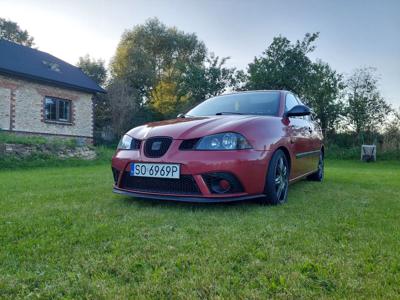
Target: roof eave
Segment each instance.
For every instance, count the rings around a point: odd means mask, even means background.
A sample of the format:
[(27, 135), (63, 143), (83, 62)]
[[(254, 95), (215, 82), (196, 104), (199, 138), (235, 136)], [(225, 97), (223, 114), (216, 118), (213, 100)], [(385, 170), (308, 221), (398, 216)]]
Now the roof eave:
[(101, 93), (105, 94), (107, 93), (103, 88), (99, 87), (99, 89), (95, 89), (79, 86), (66, 83), (41, 77), (23, 73), (21, 73), (10, 70), (0, 68), (0, 74), (13, 75), (11, 76), (17, 77), (23, 79), (27, 79), (38, 82), (42, 83), (46, 83), (52, 85), (65, 88), (79, 91), (83, 92), (87, 92), (91, 94)]

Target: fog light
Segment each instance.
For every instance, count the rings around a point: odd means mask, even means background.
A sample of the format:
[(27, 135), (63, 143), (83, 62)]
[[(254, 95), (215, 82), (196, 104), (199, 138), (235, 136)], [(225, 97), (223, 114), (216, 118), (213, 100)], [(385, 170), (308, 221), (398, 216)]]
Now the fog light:
[(229, 181), (224, 179), (222, 179), (214, 178), (211, 185), (212, 192), (219, 194), (221, 194), (229, 192), (231, 189), (231, 185)]
[(219, 181), (219, 185), (222, 190), (224, 191), (228, 191), (231, 187), (230, 183), (227, 180), (223, 179)]
[(203, 178), (209, 189), (211, 193), (216, 194), (224, 194), (239, 193), (244, 191), (244, 190), (241, 184), (238, 180), (233, 174), (225, 172), (215, 172), (213, 173), (207, 173), (202, 175)]

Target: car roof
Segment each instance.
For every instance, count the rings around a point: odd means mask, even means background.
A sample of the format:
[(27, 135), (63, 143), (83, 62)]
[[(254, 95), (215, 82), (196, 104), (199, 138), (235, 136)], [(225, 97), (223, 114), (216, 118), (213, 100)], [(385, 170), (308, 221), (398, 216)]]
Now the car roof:
[(295, 95), (297, 95), (296, 94), (290, 91), (286, 90), (248, 90), (244, 91), (236, 91), (228, 93), (222, 94), (214, 97), (216, 97), (230, 95), (240, 94), (253, 93), (261, 93), (272, 92), (287, 93), (291, 93)]

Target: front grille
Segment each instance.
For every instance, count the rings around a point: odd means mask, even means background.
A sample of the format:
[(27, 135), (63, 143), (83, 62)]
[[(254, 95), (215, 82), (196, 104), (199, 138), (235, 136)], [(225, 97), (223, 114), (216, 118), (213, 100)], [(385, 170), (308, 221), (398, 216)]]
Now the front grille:
[(124, 176), (122, 180), (122, 188), (131, 189), (136, 191), (149, 192), (161, 193), (180, 194), (200, 194), (200, 191), (192, 175), (181, 175), (179, 179), (154, 178), (148, 177), (142, 177), (130, 176), (130, 172), (124, 172)]
[(163, 156), (168, 150), (172, 142), (172, 138), (168, 137), (155, 137), (153, 138), (149, 138), (145, 143), (144, 152), (147, 157), (156, 158)]
[(196, 139), (190, 139), (182, 141), (180, 145), (179, 150), (193, 150), (195, 146), (200, 139), (198, 138)]

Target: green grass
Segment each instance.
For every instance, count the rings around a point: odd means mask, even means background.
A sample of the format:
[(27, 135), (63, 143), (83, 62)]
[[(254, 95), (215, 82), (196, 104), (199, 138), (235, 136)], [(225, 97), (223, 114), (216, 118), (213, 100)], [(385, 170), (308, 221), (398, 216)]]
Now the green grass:
[(40, 136), (30, 136), (18, 135), (0, 131), (0, 143), (25, 144), (23, 145), (35, 145), (40, 144), (38, 145), (46, 144), (49, 140), (45, 138)]
[(50, 138), (46, 138), (42, 136), (36, 136), (20, 135), (12, 133), (4, 132), (0, 131), (0, 144), (5, 143), (15, 144), (32, 145), (44, 145), (51, 146), (55, 148), (65, 147), (74, 148), (78, 145), (76, 139), (56, 138), (58, 137)]
[(225, 205), (204, 205), (138, 200), (111, 194), (112, 179), (109, 165), (51, 168), (0, 172), (0, 298), (90, 298), (94, 299), (151, 298), (228, 298), (255, 299), (278, 298), (399, 298), (400, 292), (400, 162), (363, 163), (328, 161), (324, 184), (303, 181), (291, 186), (288, 203), (278, 207), (263, 206), (250, 202)]

